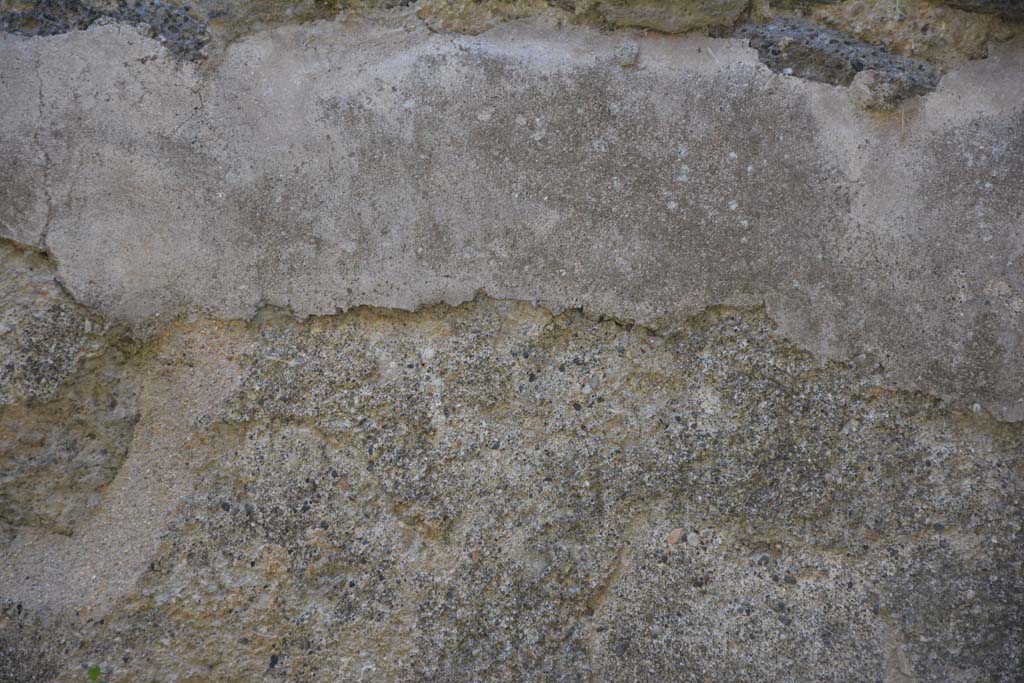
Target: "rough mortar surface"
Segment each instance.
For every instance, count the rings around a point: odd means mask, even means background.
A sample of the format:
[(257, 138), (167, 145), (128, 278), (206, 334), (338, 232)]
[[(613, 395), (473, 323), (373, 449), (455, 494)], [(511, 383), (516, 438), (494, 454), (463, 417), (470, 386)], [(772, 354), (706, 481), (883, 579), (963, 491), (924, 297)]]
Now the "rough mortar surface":
[(130, 458), (97, 511), (60, 542), (29, 526), (9, 545), (0, 587), (9, 596), (0, 635), (17, 680), (80, 679), (85, 666), (97, 663), (117, 680), (358, 680), (360, 675), (382, 680), (895, 680), (886, 671), (907, 669), (919, 680), (1017, 680), (1022, 642), (1024, 583), (1020, 571), (1022, 429), (950, 410), (935, 398), (882, 388), (876, 367), (820, 360), (786, 342), (763, 310), (711, 309), (671, 335), (569, 311), (558, 316), (532, 305), (482, 300), (456, 308), (440, 306), (409, 314), (366, 309), (301, 323), (271, 310), (249, 325), (198, 321), (175, 325), (133, 359), (133, 374), (144, 387)]

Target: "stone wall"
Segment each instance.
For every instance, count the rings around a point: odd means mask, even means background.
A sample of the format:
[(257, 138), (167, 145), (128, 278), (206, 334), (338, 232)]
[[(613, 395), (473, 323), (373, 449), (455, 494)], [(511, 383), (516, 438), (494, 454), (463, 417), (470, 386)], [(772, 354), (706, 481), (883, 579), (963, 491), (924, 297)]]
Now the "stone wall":
[(0, 530), (0, 681), (751, 681), (1013, 682), (1024, 680), (1024, 41), (1018, 1), (747, 2), (731, 0), (315, 2), (0, 0)]

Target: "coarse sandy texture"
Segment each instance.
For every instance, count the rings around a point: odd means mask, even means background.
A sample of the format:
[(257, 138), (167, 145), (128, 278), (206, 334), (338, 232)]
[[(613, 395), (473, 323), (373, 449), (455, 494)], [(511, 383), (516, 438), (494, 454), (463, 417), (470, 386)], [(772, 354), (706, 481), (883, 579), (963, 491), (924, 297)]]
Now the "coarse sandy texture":
[(10, 680), (78, 681), (93, 663), (117, 681), (158, 680), (501, 680), (1017, 680), (1024, 600), (1020, 566), (1022, 430), (984, 417), (952, 413), (935, 398), (882, 389), (876, 368), (818, 360), (780, 339), (762, 310), (713, 309), (669, 335), (571, 312), (557, 316), (531, 305), (482, 300), (454, 309), (439, 305), (414, 314), (367, 309), (301, 323), (270, 311), (249, 325), (203, 321), (174, 325), (133, 360), (141, 414), (128, 460), (104, 495), (103, 507), (63, 539), (27, 527), (7, 549), (0, 589), (8, 599), (0, 632)]
[(121, 383), (125, 348), (119, 333), (69, 299), (55, 280), (50, 262), (40, 254), (24, 251), (5, 243), (0, 245), (0, 374), (0, 536), (7, 541), (19, 526), (29, 526), (69, 534), (78, 518), (99, 502), (99, 492), (112, 480), (126, 455), (136, 416), (133, 391)]

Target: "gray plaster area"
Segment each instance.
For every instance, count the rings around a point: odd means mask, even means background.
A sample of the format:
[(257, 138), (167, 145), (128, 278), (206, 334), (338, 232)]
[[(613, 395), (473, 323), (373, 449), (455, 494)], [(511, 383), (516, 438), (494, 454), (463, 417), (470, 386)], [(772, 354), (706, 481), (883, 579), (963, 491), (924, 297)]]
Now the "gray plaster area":
[[(935, 91), (884, 115), (863, 111), (850, 89), (773, 74), (741, 40), (615, 33), (514, 21), (476, 37), (434, 34), (418, 25), (351, 20), (284, 27), (232, 43), (222, 57), (199, 67), (177, 61), (136, 29), (113, 24), (46, 38), (0, 37), (0, 235), (50, 254), (61, 283), (79, 303), (145, 334), (182, 315), (248, 320), (262, 307), (282, 307), (301, 317), (334, 313), (362, 305), (407, 309), (470, 300), (480, 290), (493, 298), (532, 301), (557, 312), (571, 307), (669, 332), (711, 305), (762, 306), (789, 339), (822, 358), (851, 358), (883, 372), (890, 386), (921, 390), (1006, 421), (1024, 419), (1024, 41), (996, 45), (987, 59), (962, 65), (944, 76)], [(635, 64), (623, 68), (616, 56), (625, 39), (640, 46)]]

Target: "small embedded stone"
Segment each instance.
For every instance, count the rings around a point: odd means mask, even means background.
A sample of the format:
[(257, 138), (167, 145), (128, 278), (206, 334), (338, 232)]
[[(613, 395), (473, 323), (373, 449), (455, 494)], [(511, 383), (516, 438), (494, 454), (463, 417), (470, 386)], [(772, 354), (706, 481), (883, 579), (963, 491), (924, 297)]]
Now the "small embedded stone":
[(625, 68), (635, 66), (637, 62), (639, 53), (639, 46), (637, 42), (632, 40), (625, 40), (615, 50), (615, 59), (619, 66)]

